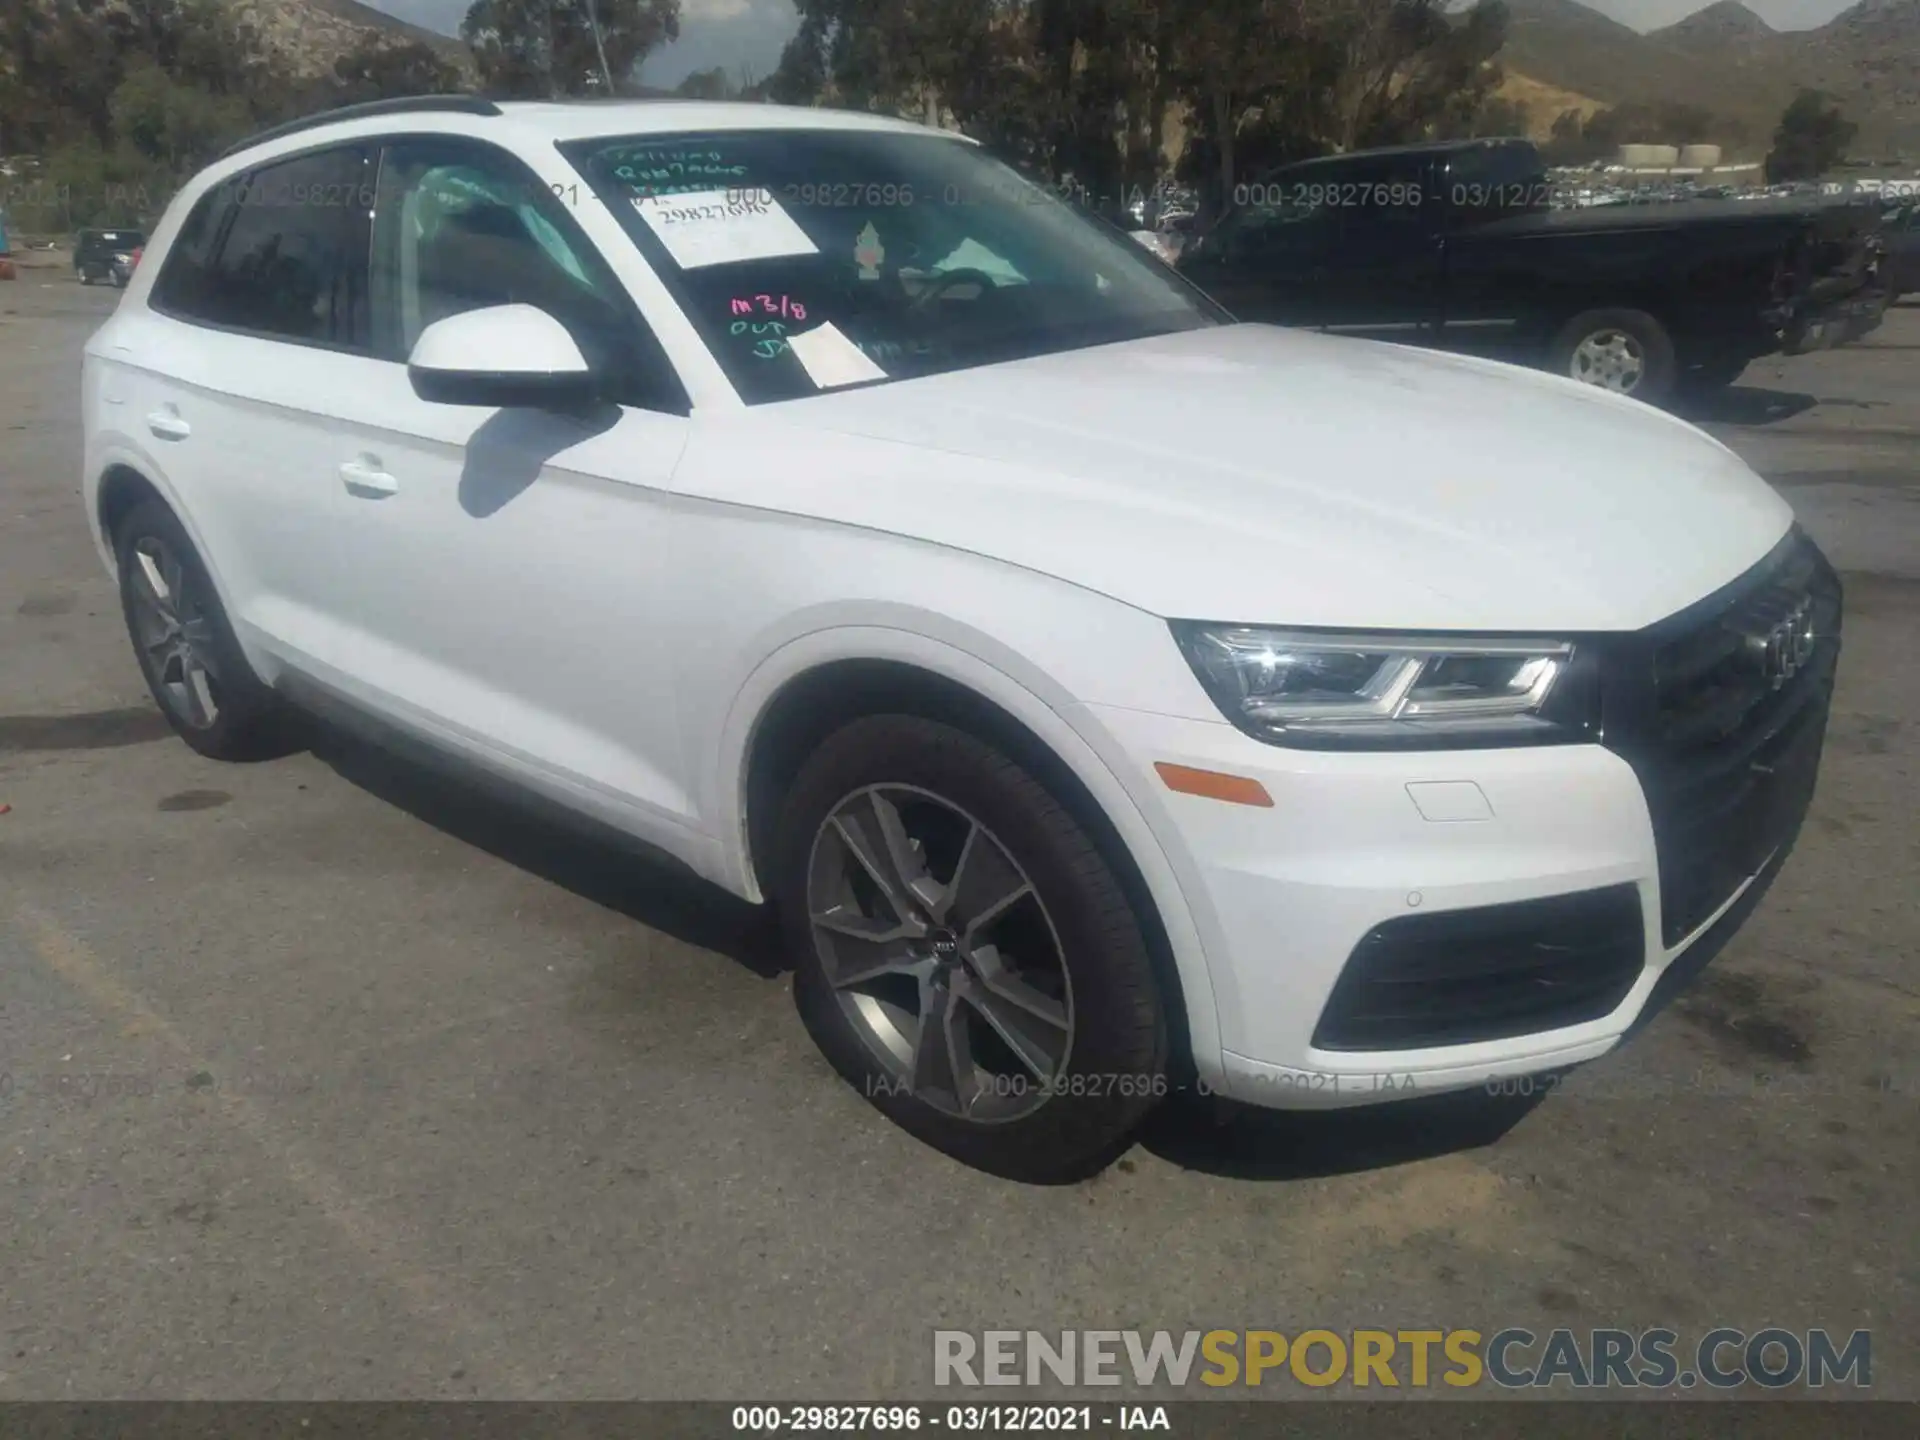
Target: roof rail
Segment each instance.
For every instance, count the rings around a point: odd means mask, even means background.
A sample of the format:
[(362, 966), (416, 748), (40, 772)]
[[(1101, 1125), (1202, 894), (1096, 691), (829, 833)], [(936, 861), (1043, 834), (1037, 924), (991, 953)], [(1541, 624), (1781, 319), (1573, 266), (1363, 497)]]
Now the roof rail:
[(250, 136), (227, 148), (216, 158), (223, 160), (256, 146), (307, 130), (336, 122), (398, 114), (442, 112), (487, 116), (497, 116), (503, 113), (496, 103), (481, 96), (456, 94), (383, 99), (338, 107), (277, 125)]

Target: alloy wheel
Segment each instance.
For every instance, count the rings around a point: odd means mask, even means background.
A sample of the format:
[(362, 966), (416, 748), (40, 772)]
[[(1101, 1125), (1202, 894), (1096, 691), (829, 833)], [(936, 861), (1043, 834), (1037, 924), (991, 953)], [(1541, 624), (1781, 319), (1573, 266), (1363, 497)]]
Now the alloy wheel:
[(1624, 394), (1630, 394), (1637, 388), (1645, 374), (1646, 358), (1642, 345), (1631, 335), (1619, 329), (1606, 329), (1587, 335), (1573, 351), (1570, 367), (1570, 376), (1579, 381)]
[(1030, 1114), (1051, 1097), (1068, 1063), (1074, 1031), (1071, 987), (1057, 930), (1037, 889), (1004, 845), (963, 806), (918, 787), (883, 785), (864, 788), (839, 801), (815, 834), (808, 865), (808, 911), (815, 950), (836, 1001), (884, 1070), (895, 1093), (909, 1093), (941, 1112), (977, 1123), (1001, 1123)]
[(144, 535), (131, 548), (131, 609), (141, 658), (169, 709), (181, 722), (197, 730), (210, 730), (220, 718), (220, 690), (212, 627), (193, 578), (171, 546), (156, 536)]

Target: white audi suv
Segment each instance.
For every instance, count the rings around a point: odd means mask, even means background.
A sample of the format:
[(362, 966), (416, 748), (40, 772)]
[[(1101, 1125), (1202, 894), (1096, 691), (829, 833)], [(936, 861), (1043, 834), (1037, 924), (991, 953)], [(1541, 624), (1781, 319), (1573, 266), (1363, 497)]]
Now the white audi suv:
[(1337, 1106), (1505, 1083), (1600, 1056), (1660, 1002), (1751, 909), (1798, 833), (1817, 769), (1838, 651), (1840, 586), (1783, 501), (1720, 443), (1656, 409), (1524, 369), (1234, 321), (1160, 261), (959, 137), (876, 116), (704, 103), (504, 104), (462, 97), (375, 103), (281, 127), (234, 149), (177, 195), (84, 366), (85, 502), (153, 696), (188, 745), (219, 758), (291, 744), (290, 713), (367, 718), (669, 853), (704, 881), (779, 910), (803, 1019), (836, 1068), (897, 1123), (967, 1162), (1013, 1177), (1070, 1179), (1116, 1153), (1159, 1099), (1185, 1087), (1271, 1107)]

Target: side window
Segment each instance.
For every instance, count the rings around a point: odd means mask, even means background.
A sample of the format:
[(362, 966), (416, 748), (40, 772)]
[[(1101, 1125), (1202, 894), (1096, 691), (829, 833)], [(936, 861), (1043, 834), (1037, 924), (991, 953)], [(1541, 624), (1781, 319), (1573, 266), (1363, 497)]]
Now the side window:
[(1426, 194), (1422, 168), (1417, 161), (1391, 157), (1345, 167), (1337, 184), (1328, 187), (1338, 227), (1340, 251), (1361, 257), (1400, 253), (1409, 245), (1417, 244), (1427, 228), (1424, 213)]
[(421, 139), (388, 145), (382, 161), (372, 251), (372, 314), (375, 354), (403, 363), (429, 324), (473, 309), (525, 303), (542, 309), (566, 326), (591, 364), (610, 377), (611, 398), (625, 405), (687, 413), (686, 395), (660, 347), (619, 283), (549, 189), (515, 159), (490, 147), (455, 141)]
[(1280, 171), (1242, 188), (1247, 202), (1222, 221), (1227, 254), (1238, 259), (1310, 260), (1326, 249), (1337, 227), (1334, 208), (1325, 202), (1325, 186), (1305, 179), (1303, 172)]
[(1498, 143), (1466, 147), (1449, 157), (1446, 173), (1450, 211), (1456, 226), (1501, 219), (1508, 215), (1547, 208), (1550, 186), (1538, 152), (1528, 145)]
[(220, 237), (228, 219), (234, 185), (231, 181), (212, 188), (195, 204), (167, 252), (164, 265), (153, 289), (153, 304), (164, 312), (186, 320), (209, 320), (213, 301), (212, 275)]
[(187, 319), (280, 339), (339, 348), (363, 348), (365, 340), (367, 226), (372, 192), (366, 154), (355, 146), (314, 152), (264, 167), (219, 187), (196, 206), (169, 256), (158, 296), (162, 308)]

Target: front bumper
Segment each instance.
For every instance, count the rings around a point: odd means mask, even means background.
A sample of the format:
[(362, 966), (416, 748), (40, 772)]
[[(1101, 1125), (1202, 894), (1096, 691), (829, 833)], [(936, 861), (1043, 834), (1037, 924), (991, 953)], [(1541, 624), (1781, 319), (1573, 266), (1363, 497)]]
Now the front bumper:
[[(1201, 930), (1219, 1014), (1218, 1084), (1230, 1098), (1284, 1109), (1350, 1105), (1471, 1086), (1591, 1059), (1612, 1047), (1631, 1024), (1662, 974), (1687, 946), (1661, 944), (1654, 830), (1641, 787), (1628, 762), (1596, 745), (1416, 754), (1338, 754), (1283, 750), (1256, 742), (1228, 725), (1099, 708), (1094, 714), (1151, 778), (1153, 762), (1162, 761), (1256, 778), (1274, 799), (1268, 810), (1162, 791), (1158, 829)], [(1408, 917), (1502, 906), (1621, 886), (1638, 896), (1642, 963), (1624, 998), (1596, 1019), (1496, 1039), (1378, 1050), (1330, 1049), (1316, 1043), (1316, 1031), (1355, 950), (1376, 927)]]
[(1881, 324), (1891, 299), (1888, 290), (1875, 287), (1844, 299), (1807, 306), (1784, 327), (1782, 338), (1783, 354), (1800, 355), (1851, 342), (1869, 333)]
[[(1607, 1051), (1739, 927), (1791, 849), (1812, 796), (1839, 649), (1841, 599), (1836, 577), (1798, 532), (1735, 584), (1642, 633), (1586, 640), (1599, 669), (1606, 742), (1480, 751), (1346, 753), (1287, 749), (1258, 742), (1228, 724), (1097, 706), (1089, 711), (1125, 755), (1199, 930), (1216, 1004), (1219, 1054), (1194, 1057), (1201, 1074), (1232, 1098), (1283, 1109), (1343, 1106), (1476, 1086), (1583, 1062)], [(1274, 802), (1269, 809), (1173, 792), (1153, 778), (1159, 762), (1257, 780)], [(1786, 665), (1776, 641), (1805, 625), (1819, 638)]]

